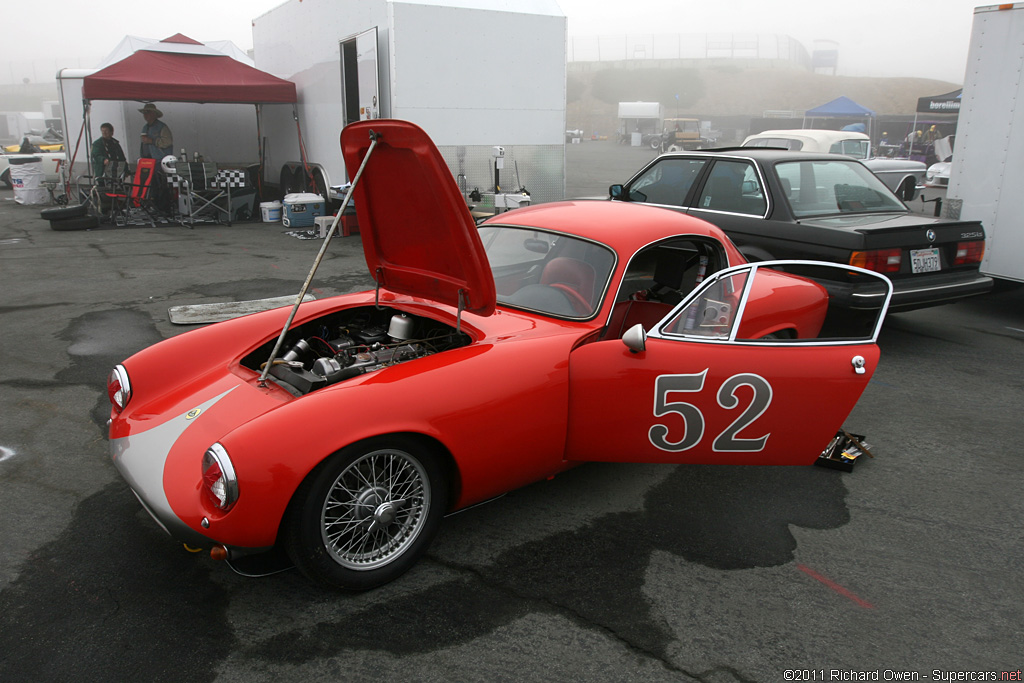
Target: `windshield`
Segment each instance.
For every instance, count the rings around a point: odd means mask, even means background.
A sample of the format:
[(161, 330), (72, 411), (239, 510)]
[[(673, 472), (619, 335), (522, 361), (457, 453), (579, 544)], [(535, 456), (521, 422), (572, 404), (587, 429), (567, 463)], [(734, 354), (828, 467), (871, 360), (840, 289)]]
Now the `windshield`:
[(517, 227), (488, 225), (478, 229), (494, 276), (498, 303), (560, 317), (584, 319), (593, 316), (599, 308), (616, 261), (614, 253), (606, 246), (562, 234)]
[(777, 163), (774, 168), (784, 193), (795, 217), (818, 216), (907, 211), (906, 206), (873, 174), (859, 162), (835, 160), (816, 160), (812, 161), (790, 161)]

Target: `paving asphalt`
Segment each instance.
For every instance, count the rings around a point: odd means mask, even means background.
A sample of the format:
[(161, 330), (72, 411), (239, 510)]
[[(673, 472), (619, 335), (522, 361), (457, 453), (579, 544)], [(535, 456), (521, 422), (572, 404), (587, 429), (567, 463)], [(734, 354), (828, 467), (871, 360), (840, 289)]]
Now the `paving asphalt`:
[[(492, 504), (449, 518), (425, 559), (399, 581), (365, 594), (343, 595), (321, 591), (293, 571), (250, 579), (170, 541), (144, 513), (110, 463), (105, 435), (105, 378), (111, 366), (142, 347), (187, 329), (168, 322), (168, 306), (295, 294), (320, 243), (293, 239), (276, 223), (52, 232), (35, 209), (14, 204), (10, 191), (0, 191), (0, 340), (5, 356), (0, 375), (0, 681), (270, 681), (326, 680), (707, 681), (859, 680), (850, 671), (892, 681), (899, 671), (916, 673), (920, 680), (957, 680), (955, 672), (1016, 673), (1024, 664), (1024, 539), (1022, 535), (1021, 408), (1024, 403), (1024, 290), (1002, 291), (953, 305), (891, 316), (882, 332), (882, 364), (845, 426), (868, 437), (877, 455), (848, 473), (816, 468), (683, 467), (591, 464), (512, 493)], [(644, 152), (588, 143), (568, 150), (569, 196), (598, 194), (639, 167)], [(321, 297), (369, 284), (357, 236), (335, 240), (314, 289)]]

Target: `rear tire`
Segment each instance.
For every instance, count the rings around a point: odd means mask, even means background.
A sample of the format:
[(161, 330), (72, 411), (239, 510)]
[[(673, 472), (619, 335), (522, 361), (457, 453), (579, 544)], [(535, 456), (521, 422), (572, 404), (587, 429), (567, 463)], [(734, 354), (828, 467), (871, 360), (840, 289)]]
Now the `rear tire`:
[(901, 184), (898, 189), (897, 194), (898, 197), (905, 202), (912, 201), (917, 195), (916, 184), (913, 178), (906, 178)]
[(392, 581), (412, 567), (428, 547), (436, 533), (448, 504), (448, 484), (437, 457), (415, 439), (396, 435), (374, 438), (342, 449), (311, 474), (297, 491), (284, 523), (284, 547), (297, 568), (315, 582), (345, 590), (367, 590)]
[(10, 169), (5, 169), (0, 176), (0, 180), (6, 185), (7, 189), (13, 189), (13, 185), (10, 173)]

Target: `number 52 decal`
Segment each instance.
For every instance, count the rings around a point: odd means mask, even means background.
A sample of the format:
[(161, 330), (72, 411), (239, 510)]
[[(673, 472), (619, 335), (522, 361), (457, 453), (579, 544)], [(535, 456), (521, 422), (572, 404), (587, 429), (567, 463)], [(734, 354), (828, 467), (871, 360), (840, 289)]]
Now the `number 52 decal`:
[[(671, 440), (670, 428), (666, 424), (657, 423), (650, 427), (648, 434), (650, 442), (659, 449), (671, 452), (681, 452), (692, 448), (699, 444), (703, 438), (705, 429), (704, 415), (696, 405), (684, 402), (670, 402), (666, 399), (671, 392), (702, 392), (708, 370), (695, 374), (661, 375), (655, 381), (654, 415), (657, 419), (673, 412), (682, 418), (684, 425), (681, 436), (678, 440)], [(721, 434), (714, 438), (712, 449), (716, 452), (756, 452), (764, 450), (769, 434), (756, 438), (738, 438), (738, 433), (755, 422), (767, 409), (771, 403), (773, 392), (771, 385), (761, 376), (750, 373), (740, 373), (726, 379), (718, 389), (717, 400), (719, 406), (727, 410), (738, 409), (740, 401), (736, 393), (740, 387), (747, 386), (753, 390), (753, 396), (741, 413)]]

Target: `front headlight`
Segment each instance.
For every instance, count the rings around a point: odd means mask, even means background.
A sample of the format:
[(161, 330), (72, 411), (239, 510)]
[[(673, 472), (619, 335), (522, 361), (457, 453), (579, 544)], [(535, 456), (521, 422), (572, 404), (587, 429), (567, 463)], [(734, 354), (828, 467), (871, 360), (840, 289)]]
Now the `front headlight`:
[(107, 386), (108, 397), (112, 405), (119, 413), (124, 409), (131, 398), (132, 394), (131, 387), (127, 372), (123, 365), (117, 364), (108, 377)]
[(217, 508), (223, 511), (229, 510), (238, 499), (238, 484), (234, 469), (227, 452), (221, 444), (215, 443), (205, 452), (202, 462), (202, 477), (203, 487)]

